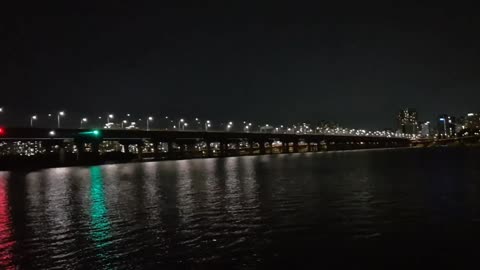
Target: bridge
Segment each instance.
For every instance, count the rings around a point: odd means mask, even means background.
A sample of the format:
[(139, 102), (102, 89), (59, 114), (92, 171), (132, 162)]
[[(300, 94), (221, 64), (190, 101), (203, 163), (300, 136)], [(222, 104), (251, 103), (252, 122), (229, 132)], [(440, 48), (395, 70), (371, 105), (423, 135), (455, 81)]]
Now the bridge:
[(262, 154), (271, 154), (290, 153), (379, 148), (404, 147), (410, 146), (410, 139), (392, 137), (315, 134), (268, 133), (246, 132), (191, 131), (137, 130), (111, 129), (94, 130), (88, 129), (62, 129), (28, 128), (1, 128), (0, 133), (0, 168), (15, 167), (20, 164), (27, 164), (41, 166), (76, 165), (109, 162), (119, 162), (124, 161), (219, 157)]
[(472, 136), (463, 136), (447, 138), (440, 138), (436, 139), (430, 138), (420, 139), (416, 139), (411, 141), (412, 146), (419, 147), (426, 147), (443, 146), (459, 144), (464, 145), (480, 145), (480, 137), (479, 135), (476, 135)]

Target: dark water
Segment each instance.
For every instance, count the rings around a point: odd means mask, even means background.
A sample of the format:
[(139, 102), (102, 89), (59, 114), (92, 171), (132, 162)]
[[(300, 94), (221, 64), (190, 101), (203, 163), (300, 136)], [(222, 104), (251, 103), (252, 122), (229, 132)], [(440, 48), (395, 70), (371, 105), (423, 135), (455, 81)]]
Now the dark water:
[(195, 269), (316, 268), (378, 266), (386, 268), (453, 264), (456, 269), (462, 268), (477, 257), (480, 244), (480, 149), (415, 149), (257, 156), (113, 165), (93, 167), (49, 169), (28, 174), (0, 172), (0, 269), (156, 269), (191, 268)]

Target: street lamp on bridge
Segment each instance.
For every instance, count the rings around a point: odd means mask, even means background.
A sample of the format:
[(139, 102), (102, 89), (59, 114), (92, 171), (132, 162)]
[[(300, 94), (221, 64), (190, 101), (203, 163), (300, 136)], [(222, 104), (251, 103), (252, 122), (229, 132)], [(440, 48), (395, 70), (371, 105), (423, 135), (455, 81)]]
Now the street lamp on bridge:
[(207, 120), (205, 123), (205, 131), (208, 131), (208, 127), (209, 129), (211, 127), (211, 123), (210, 120)]
[(178, 124), (178, 128), (179, 130), (183, 128), (183, 124), (185, 121), (183, 118), (179, 120)]
[(80, 127), (82, 130), (83, 126), (83, 123), (87, 123), (88, 122), (87, 118), (82, 118), (80, 123)]
[(59, 129), (61, 127), (61, 123), (60, 121), (61, 117), (65, 116), (65, 115), (64, 111), (60, 111), (57, 116), (57, 125)]
[(152, 121), (153, 121), (153, 117), (149, 116), (151, 117), (148, 117), (146, 122), (147, 124), (147, 131), (149, 131), (149, 122)]
[(36, 115), (32, 115), (34, 116), (31, 116), (30, 121), (30, 126), (33, 127), (33, 121), (36, 120), (37, 120), (37, 116)]

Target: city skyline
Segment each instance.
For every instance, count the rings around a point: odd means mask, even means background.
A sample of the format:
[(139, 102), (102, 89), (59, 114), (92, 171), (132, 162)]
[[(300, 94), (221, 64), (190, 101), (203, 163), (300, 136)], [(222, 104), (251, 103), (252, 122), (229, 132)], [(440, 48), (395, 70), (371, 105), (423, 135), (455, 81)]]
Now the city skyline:
[[(382, 131), (392, 131), (396, 133), (425, 136), (425, 134), (442, 133), (438, 130), (445, 130), (441, 123), (436, 125), (430, 124), (452, 117), (450, 123), (452, 124), (450, 136), (458, 133), (464, 129), (479, 129), (480, 113), (476, 112), (470, 112), (463, 115), (453, 115), (438, 113), (433, 119), (426, 119), (420, 116), (416, 108), (401, 108), (395, 116), (394, 125), (382, 128), (349, 127), (337, 122), (323, 119), (322, 120), (304, 121), (300, 120), (289, 122), (276, 121), (272, 122), (260, 120), (244, 119), (242, 121), (229, 119), (224, 121), (220, 118), (206, 118), (162, 115), (158, 113), (143, 115), (132, 113), (118, 113), (106, 112), (87, 115), (87, 114), (71, 113), (66, 117), (65, 110), (41, 114), (35, 113), (23, 116), (23, 121), (11, 121), (13, 113), (4, 107), (0, 105), (0, 125), (18, 127), (27, 126), (28, 121), (30, 127), (60, 127), (60, 123), (64, 122), (62, 127), (73, 128), (121, 128), (158, 129), (173, 130), (177, 129), (198, 130), (212, 130), (260, 131), (271, 128), (275, 131), (286, 131), (290, 127), (294, 130), (303, 126), (313, 130), (321, 128), (361, 130)], [(17, 116), (16, 119), (22, 118)]]

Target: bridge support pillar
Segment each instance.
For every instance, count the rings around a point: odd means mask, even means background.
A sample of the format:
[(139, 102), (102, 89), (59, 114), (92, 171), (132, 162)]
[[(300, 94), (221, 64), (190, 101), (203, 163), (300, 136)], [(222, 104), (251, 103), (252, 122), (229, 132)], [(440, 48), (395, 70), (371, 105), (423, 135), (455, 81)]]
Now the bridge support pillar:
[(260, 154), (264, 155), (265, 153), (266, 155), (265, 142), (266, 141), (261, 141), (259, 142)]
[(241, 152), (240, 149), (241, 151), (240, 147), (240, 143), (241, 142), (237, 141), (235, 143), (235, 155), (240, 155)]
[(251, 155), (255, 154), (254, 153), (254, 147), (253, 149), (254, 142), (250, 140), (248, 142), (248, 153)]
[(143, 144), (139, 144), (141, 143), (137, 144), (138, 158), (140, 160), (144, 159), (143, 158)]
[(122, 143), (124, 152), (124, 154), (129, 154), (130, 150), (129, 148), (130, 144), (128, 143)]
[(213, 155), (211, 148), (211, 143), (210, 141), (206, 141), (206, 156), (208, 157), (212, 157), (212, 153)]
[(219, 144), (220, 150), (220, 156), (224, 157), (225, 155), (226, 157), (226, 148), (227, 144), (225, 142), (221, 141)]
[(42, 144), (44, 147), (47, 154), (50, 155), (52, 150), (53, 143), (49, 142), (42, 142)]
[(91, 151), (92, 156), (91, 156), (93, 161), (98, 161), (100, 156), (100, 149), (99, 151), (100, 146), (100, 142), (98, 141), (93, 141), (95, 142), (91, 142)]
[(294, 141), (293, 144), (293, 151), (294, 153), (298, 153), (299, 152), (299, 148), (298, 141)]
[(159, 157), (159, 151), (158, 146), (159, 148), (159, 142), (155, 141), (153, 143), (153, 147), (154, 159), (158, 159)]
[(289, 153), (289, 143), (287, 142), (282, 142), (282, 149), (283, 147), (282, 152), (285, 153)]
[(65, 145), (62, 143), (59, 144), (58, 159), (61, 164), (64, 164), (66, 160), (66, 156)]
[(94, 153), (94, 155), (99, 155), (99, 151), (100, 143), (98, 142), (92, 142), (91, 145), (92, 145), (91, 150), (92, 148), (92, 153)]
[(175, 155), (173, 147), (173, 141), (168, 141), (167, 144), (167, 155), (169, 159), (173, 159), (175, 156)]
[(75, 142), (76, 150), (77, 148), (77, 153), (76, 157), (77, 161), (83, 160), (85, 152), (85, 143), (83, 142)]
[(179, 146), (179, 155), (177, 155), (181, 158), (186, 157), (187, 155), (187, 148), (185, 144), (183, 143), (178, 143), (177, 141), (177, 145)]

